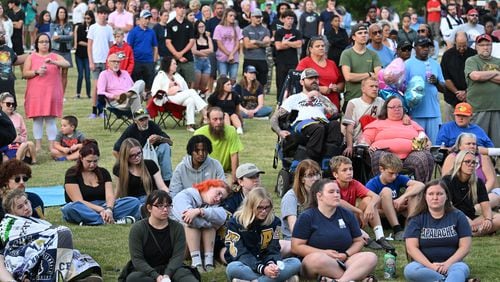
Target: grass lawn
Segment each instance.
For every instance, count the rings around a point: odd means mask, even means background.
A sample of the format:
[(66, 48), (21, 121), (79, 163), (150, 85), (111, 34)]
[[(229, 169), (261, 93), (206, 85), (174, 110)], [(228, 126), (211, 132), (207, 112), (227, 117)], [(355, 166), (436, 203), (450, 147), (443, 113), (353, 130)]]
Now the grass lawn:
[[(121, 269), (129, 259), (128, 244), (128, 235), (130, 226), (112, 226), (84, 227), (68, 224), (62, 221), (60, 209), (55, 207), (46, 209), (47, 219), (54, 224), (69, 226), (73, 232), (75, 247), (86, 253), (90, 254), (102, 267), (105, 281), (115, 281)], [(75, 99), (76, 79), (76, 69), (72, 68), (69, 72), (68, 85), (64, 107), (64, 115), (74, 115), (78, 117), (79, 123), (78, 129), (82, 131), (86, 137), (98, 140), (101, 153), (99, 165), (110, 171), (115, 161), (111, 153), (113, 144), (121, 132), (103, 130), (103, 119), (88, 120), (87, 116), (91, 109), (91, 102), (87, 98)], [(269, 191), (273, 191), (278, 171), (272, 168), (276, 135), (272, 132), (268, 121), (257, 121), (251, 120), (245, 122), (245, 134), (241, 137), (245, 148), (240, 155), (240, 163), (247, 162), (252, 162), (267, 173), (262, 176), (263, 184)], [(466, 260), (471, 267), (472, 276), (479, 277), (484, 281), (500, 281), (500, 252), (500, 241), (498, 235), (489, 237), (473, 239), (473, 247)], [(45, 138), (44, 145), (44, 151), (38, 156), (38, 164), (32, 167), (33, 171), (33, 177), (27, 185), (34, 187), (63, 184), (66, 169), (74, 164), (70, 162), (56, 162), (50, 159), (47, 149), (47, 142)], [(185, 128), (172, 128), (173, 122), (166, 131), (171, 137), (174, 143), (172, 150), (172, 163), (174, 168), (186, 153), (186, 144), (191, 135)], [(397, 273), (402, 282), (403, 268), (407, 261), (405, 255), (403, 243), (395, 243), (399, 255), (397, 261)], [(213, 273), (202, 275), (204, 281), (226, 281), (224, 268), (219, 265)], [(25, 81), (18, 79), (16, 87), (18, 103), (23, 105), (24, 101)], [(376, 275), (379, 279), (383, 278), (383, 252), (378, 252), (379, 264), (377, 268)], [(266, 96), (266, 104), (275, 105), (275, 94)], [(279, 214), (280, 199), (273, 192), (275, 203), (275, 212)], [(32, 138), (32, 121), (27, 119), (27, 125), (30, 138)], [(19, 113), (24, 114), (23, 107), (19, 106)], [(17, 77), (20, 78), (19, 68), (16, 68)], [(42, 196), (44, 190), (40, 189), (37, 193)], [(86, 93), (82, 93), (82, 97), (86, 97)]]

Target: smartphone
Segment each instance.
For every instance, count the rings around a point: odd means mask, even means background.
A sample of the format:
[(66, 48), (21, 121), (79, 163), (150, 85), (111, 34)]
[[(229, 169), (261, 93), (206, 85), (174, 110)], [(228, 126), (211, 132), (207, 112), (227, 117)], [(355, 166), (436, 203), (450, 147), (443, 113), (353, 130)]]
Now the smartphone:
[(346, 270), (346, 266), (344, 262), (340, 260), (337, 260), (337, 262), (340, 268), (345, 271)]

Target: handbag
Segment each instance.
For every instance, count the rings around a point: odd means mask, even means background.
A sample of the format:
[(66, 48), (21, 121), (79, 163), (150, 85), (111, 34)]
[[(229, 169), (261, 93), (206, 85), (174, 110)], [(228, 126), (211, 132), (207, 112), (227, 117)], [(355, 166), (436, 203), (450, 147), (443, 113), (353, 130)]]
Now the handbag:
[(151, 143), (150, 143), (149, 138), (143, 148), (143, 158), (148, 160), (152, 160), (153, 161), (159, 166), (157, 153), (154, 147)]

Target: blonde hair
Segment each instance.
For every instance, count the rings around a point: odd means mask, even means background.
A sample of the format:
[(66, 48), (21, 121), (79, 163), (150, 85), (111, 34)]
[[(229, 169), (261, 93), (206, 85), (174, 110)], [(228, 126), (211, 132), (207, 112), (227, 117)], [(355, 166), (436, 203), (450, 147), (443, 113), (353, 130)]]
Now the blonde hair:
[[(257, 213), (257, 208), (260, 203), (265, 200), (268, 200), (272, 208), (273, 206), (273, 202), (271, 197), (265, 188), (260, 187), (256, 187), (249, 192), (242, 203), (238, 210), (234, 214), (235, 219), (246, 229), (254, 222), (256, 213)], [(271, 210), (267, 216), (265, 220), (260, 225), (270, 225), (274, 220), (274, 214)]]
[[(142, 151), (142, 146), (136, 139), (132, 138), (126, 138), (122, 143), (120, 148), (119, 157), (116, 164), (119, 168), (119, 175), (118, 175), (120, 183), (119, 187), (117, 187), (116, 196), (118, 198), (128, 196), (129, 192), (127, 189), (129, 185), (129, 164), (130, 150), (134, 147), (139, 147)], [(149, 195), (153, 189), (152, 181), (152, 177), (147, 169), (143, 158), (138, 166), (139, 166), (140, 175), (139, 176), (142, 182), (146, 195)]]
[(15, 199), (16, 200), (24, 196), (27, 200), (29, 198), (28, 197), (26, 193), (20, 189), (15, 189), (11, 191), (10, 191), (3, 196), (2, 206), (5, 212), (8, 213), (13, 214), (13, 207), (15, 203)]
[[(451, 178), (453, 178), (457, 177), (462, 174), (461, 169), (461, 168), (463, 161), (468, 154), (474, 156), (475, 160), (478, 161), (475, 153), (471, 151), (463, 150), (459, 152), (458, 152), (455, 158), (451, 174)], [(474, 205), (475, 204), (477, 203), (477, 182), (478, 182), (477, 178), (476, 169), (474, 169), (468, 181), (469, 191), (468, 190), (468, 195), (472, 200)]]
[(379, 166), (383, 168), (384, 169), (391, 169), (395, 171), (395, 172), (399, 172), (402, 170), (403, 166), (401, 159), (399, 157), (392, 153), (387, 153), (382, 156), (379, 161)]
[(330, 168), (332, 172), (338, 172), (339, 167), (343, 164), (348, 164), (352, 165), (352, 161), (348, 158), (344, 156), (334, 156), (336, 157), (332, 157), (329, 162)]

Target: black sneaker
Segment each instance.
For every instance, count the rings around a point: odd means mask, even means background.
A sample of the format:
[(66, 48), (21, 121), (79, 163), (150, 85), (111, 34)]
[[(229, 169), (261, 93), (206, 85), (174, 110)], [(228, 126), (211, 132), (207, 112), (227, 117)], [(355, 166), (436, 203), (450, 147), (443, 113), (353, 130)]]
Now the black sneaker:
[(370, 238), (369, 237), (365, 245), (368, 248), (374, 250), (380, 250), (384, 248), (374, 240)]
[(375, 241), (384, 249), (387, 250), (393, 250), (395, 249), (386, 239), (382, 237), (383, 238), (381, 238)]

